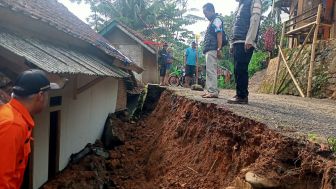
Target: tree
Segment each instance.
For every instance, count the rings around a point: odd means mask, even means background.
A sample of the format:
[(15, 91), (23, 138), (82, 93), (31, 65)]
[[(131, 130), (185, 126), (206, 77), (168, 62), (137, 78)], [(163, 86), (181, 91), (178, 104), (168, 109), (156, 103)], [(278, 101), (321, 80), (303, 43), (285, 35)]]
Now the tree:
[(184, 50), (188, 45), (185, 44), (188, 43), (194, 38), (194, 32), (187, 30), (187, 26), (195, 23), (200, 20), (205, 19), (189, 13), (191, 12), (187, 8), (188, 0), (69, 0), (78, 3), (84, 2), (90, 5), (92, 13), (87, 20), (90, 25), (98, 31), (113, 19), (120, 21), (129, 27), (141, 33), (148, 38), (155, 41), (166, 41), (172, 44), (174, 56), (177, 63), (182, 63), (183, 61)]
[(193, 33), (184, 27), (195, 23), (203, 18), (188, 13), (187, 6), (188, 0), (70, 0), (70, 1), (79, 3), (83, 2), (89, 4), (93, 13), (87, 20), (89, 24), (97, 30), (99, 30), (107, 24), (112, 18), (120, 21), (131, 28), (142, 33), (151, 38), (161, 38), (161, 40), (174, 41), (171, 39), (178, 39), (183, 41), (192, 36)]
[[(258, 41), (258, 47), (262, 50), (270, 51), (271, 57), (275, 55), (277, 50), (276, 45), (279, 44), (281, 35), (282, 24), (281, 23), (281, 9), (278, 7), (273, 7), (272, 11), (274, 12), (270, 11), (272, 4), (273, 0), (264, 0), (262, 4), (262, 17), (259, 34), (260, 33)], [(273, 44), (274, 48), (270, 48)], [(268, 15), (266, 13), (269, 11)]]

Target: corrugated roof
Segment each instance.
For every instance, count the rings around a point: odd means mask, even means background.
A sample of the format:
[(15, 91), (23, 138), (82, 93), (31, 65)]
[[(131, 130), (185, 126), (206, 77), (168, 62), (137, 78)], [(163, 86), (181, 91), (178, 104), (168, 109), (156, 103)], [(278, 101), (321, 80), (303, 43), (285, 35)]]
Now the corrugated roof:
[(109, 65), (97, 57), (82, 53), (76, 50), (57, 46), (44, 42), (34, 39), (26, 37), (20, 37), (17, 35), (9, 32), (5, 30), (0, 30), (0, 46), (20, 56), (25, 57), (27, 61), (48, 72), (55, 73), (85, 74), (90, 75), (103, 76), (107, 76), (119, 78), (129, 77), (129, 74), (123, 71), (115, 66)]
[(86, 24), (69, 11), (65, 6), (55, 0), (0, 0), (0, 6), (8, 8), (13, 11), (19, 13), (30, 16), (32, 18), (48, 24), (53, 27), (66, 33), (74, 37), (78, 38), (87, 42), (93, 45), (102, 50), (107, 54), (116, 58), (124, 62), (130, 63), (134, 66), (136, 66), (133, 61), (124, 55), (110, 44), (104, 37), (97, 33), (93, 30)]

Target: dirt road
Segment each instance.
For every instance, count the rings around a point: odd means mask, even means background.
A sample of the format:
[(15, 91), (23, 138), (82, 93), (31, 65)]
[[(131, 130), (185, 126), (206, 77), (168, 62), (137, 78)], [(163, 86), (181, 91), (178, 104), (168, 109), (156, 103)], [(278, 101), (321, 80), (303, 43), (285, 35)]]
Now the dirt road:
[(322, 137), (336, 136), (336, 101), (325, 99), (324, 100), (316, 99), (303, 98), (292, 96), (257, 94), (250, 94), (249, 101), (249, 105), (232, 105), (225, 102), (235, 94), (233, 90), (221, 90), (219, 99), (204, 99), (200, 97), (201, 92), (183, 88), (169, 88), (169, 90), (173, 90), (178, 95), (185, 96), (188, 98), (200, 101), (214, 103), (223, 108), (231, 111), (238, 115), (252, 119), (265, 124), (269, 127), (282, 132), (283, 134), (293, 136), (306, 136), (309, 134), (316, 134)]

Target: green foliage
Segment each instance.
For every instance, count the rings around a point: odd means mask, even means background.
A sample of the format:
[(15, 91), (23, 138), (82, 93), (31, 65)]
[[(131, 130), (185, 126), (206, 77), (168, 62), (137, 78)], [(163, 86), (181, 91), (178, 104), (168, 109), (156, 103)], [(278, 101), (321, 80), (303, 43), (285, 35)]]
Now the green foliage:
[(83, 2), (89, 4), (93, 13), (87, 19), (88, 23), (98, 31), (104, 27), (110, 20), (114, 19), (122, 22), (129, 27), (143, 34), (149, 38), (158, 41), (166, 41), (173, 43), (177, 41), (184, 43), (189, 39), (194, 37), (193, 32), (186, 29), (186, 26), (196, 23), (199, 20), (203, 20), (204, 18), (191, 14), (189, 14), (187, 7), (188, 0), (148, 0), (150, 1), (142, 0), (118, 0), (108, 1), (86, 0), (70, 0), (70, 1), (79, 3)]
[(330, 148), (332, 152), (336, 153), (336, 137), (330, 137), (327, 139), (329, 146), (330, 144)]
[(220, 76), (218, 79), (218, 87), (220, 88), (224, 88), (225, 86), (225, 81), (224, 76)]
[(322, 98), (323, 94), (320, 93), (325, 90), (325, 89), (328, 85), (328, 81), (330, 78), (327, 71), (325, 71), (322, 69), (317, 69), (316, 71), (317, 75), (313, 77), (313, 86), (312, 93), (314, 97)]
[(312, 141), (316, 141), (317, 137), (317, 134), (313, 133), (309, 133), (308, 136), (308, 140)]
[(221, 16), (221, 17), (223, 21), (224, 26), (224, 30), (228, 38), (228, 39), (232, 39), (233, 27), (235, 18), (235, 14), (236, 13), (232, 12), (228, 15)]
[[(282, 25), (281, 23), (275, 23), (275, 22), (274, 18), (270, 17), (268, 17), (263, 20), (260, 26), (259, 34), (260, 33), (258, 40), (258, 48), (261, 50), (266, 50), (266, 46), (264, 36), (265, 32), (271, 28), (274, 30), (276, 35), (275, 34), (276, 39), (275, 40), (275, 44), (279, 44), (280, 42), (281, 35)], [(276, 55), (277, 53), (277, 48), (273, 48), (275, 49), (271, 52), (271, 55), (272, 57)]]
[(178, 67), (180, 66), (173, 66), (170, 71), (170, 75), (173, 76), (177, 76), (178, 77), (182, 76), (182, 70)]
[(165, 41), (169, 43), (173, 53), (174, 60), (173, 64), (181, 66), (183, 65), (184, 56), (184, 52), (194, 38), (194, 33), (185, 28), (190, 25), (195, 23), (200, 20), (204, 20), (204, 18), (191, 14), (187, 8), (188, 0), (129, 0), (98, 1), (96, 0), (70, 0), (70, 1), (79, 3), (83, 2), (89, 4), (91, 9), (92, 13), (87, 20), (90, 25), (98, 31), (105, 27), (112, 19), (120, 21), (132, 29), (142, 34), (146, 37), (151, 40), (160, 42)]
[(263, 66), (262, 62), (267, 60), (268, 54), (269, 53), (261, 51), (257, 51), (255, 52), (254, 52), (249, 65), (248, 70), (249, 77), (252, 77), (256, 72), (261, 70), (262, 68), (263, 70)]

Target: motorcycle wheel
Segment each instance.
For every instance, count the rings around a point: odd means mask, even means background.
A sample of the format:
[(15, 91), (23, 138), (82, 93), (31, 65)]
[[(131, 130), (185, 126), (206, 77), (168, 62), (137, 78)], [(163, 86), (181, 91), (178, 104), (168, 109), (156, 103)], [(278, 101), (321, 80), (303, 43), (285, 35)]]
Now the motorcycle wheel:
[(180, 82), (179, 77), (175, 76), (170, 76), (168, 80), (169, 85), (172, 86), (176, 87), (179, 86)]

